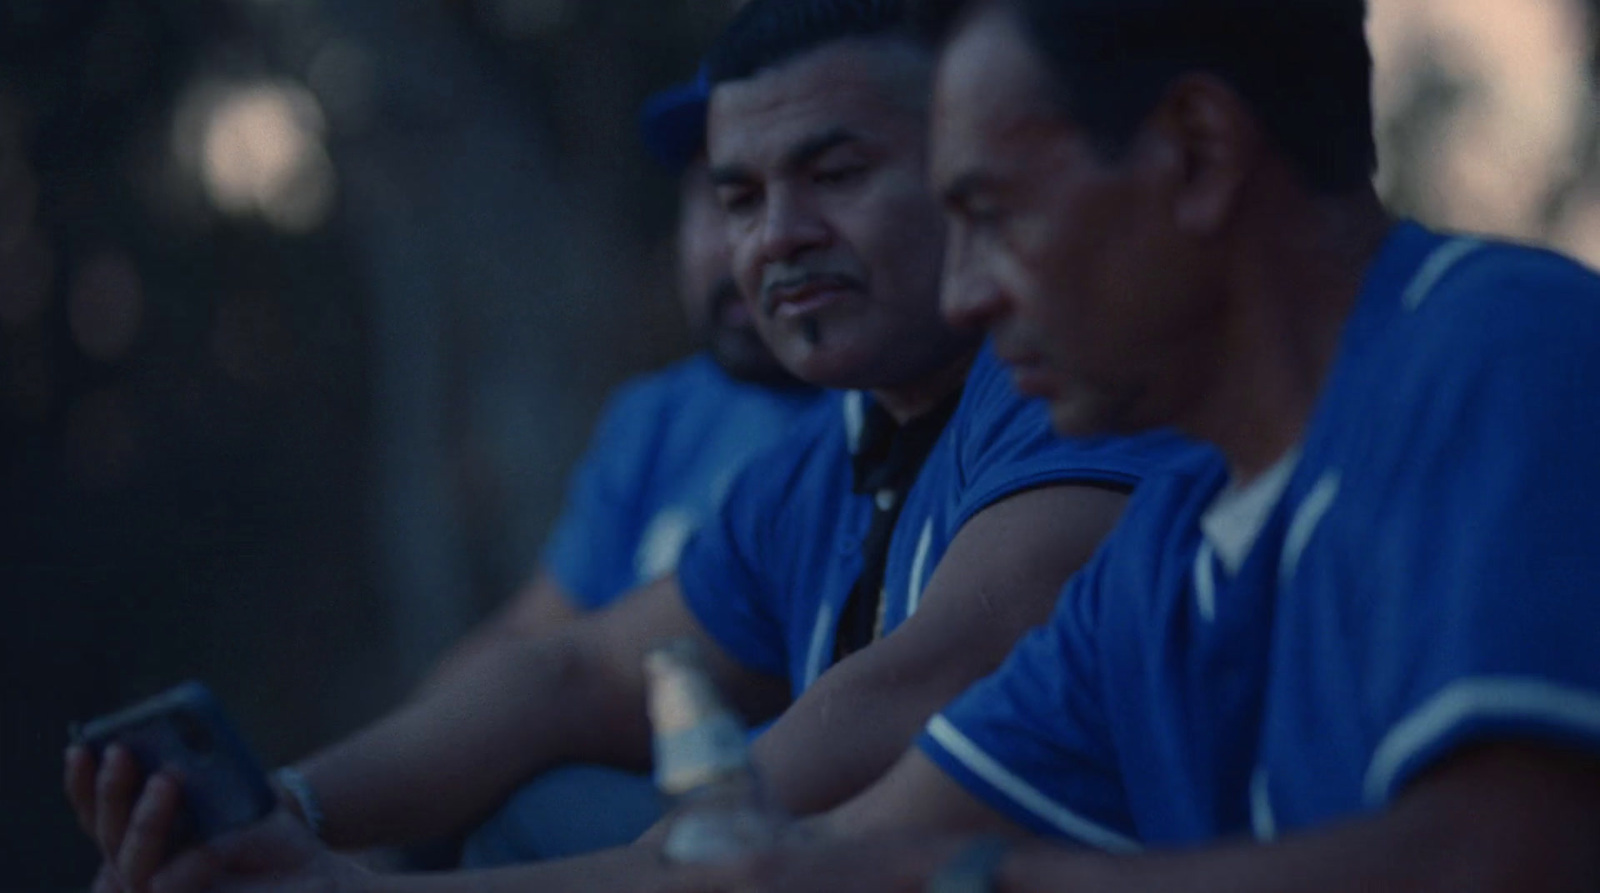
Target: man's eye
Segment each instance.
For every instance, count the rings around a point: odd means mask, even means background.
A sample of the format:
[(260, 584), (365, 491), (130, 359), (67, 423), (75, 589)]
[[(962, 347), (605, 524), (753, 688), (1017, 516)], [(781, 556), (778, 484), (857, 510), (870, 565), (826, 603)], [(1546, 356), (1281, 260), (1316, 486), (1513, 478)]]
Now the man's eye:
[(865, 175), (868, 169), (865, 164), (849, 164), (817, 169), (813, 176), (816, 183), (823, 185), (843, 185), (856, 181)]
[(753, 209), (757, 200), (756, 193), (751, 190), (726, 190), (719, 193), (718, 198), (720, 204), (724, 211), (730, 214), (736, 214)]
[(991, 228), (1000, 223), (1003, 218), (1002, 212), (994, 206), (985, 204), (969, 204), (961, 208), (960, 215), (967, 225), (979, 229)]

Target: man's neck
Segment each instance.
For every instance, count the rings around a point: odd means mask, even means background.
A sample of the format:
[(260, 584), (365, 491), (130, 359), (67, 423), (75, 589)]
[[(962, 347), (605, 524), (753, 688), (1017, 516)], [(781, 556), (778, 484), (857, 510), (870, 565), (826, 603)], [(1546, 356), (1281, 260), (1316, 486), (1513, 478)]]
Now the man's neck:
[(1237, 483), (1253, 480), (1299, 443), (1338, 352), (1344, 324), (1358, 300), (1367, 270), (1394, 225), (1373, 194), (1364, 191), (1359, 197), (1317, 200), (1286, 214), (1262, 216), (1275, 222), (1262, 238), (1241, 238), (1240, 262), (1230, 286), (1231, 306), (1214, 387), (1208, 388), (1208, 400), (1183, 426), (1193, 435), (1216, 444), (1227, 457)]
[(913, 381), (891, 387), (871, 389), (870, 393), (898, 424), (902, 425), (935, 409), (947, 398), (961, 389), (978, 350), (976, 345), (963, 352), (953, 361)]

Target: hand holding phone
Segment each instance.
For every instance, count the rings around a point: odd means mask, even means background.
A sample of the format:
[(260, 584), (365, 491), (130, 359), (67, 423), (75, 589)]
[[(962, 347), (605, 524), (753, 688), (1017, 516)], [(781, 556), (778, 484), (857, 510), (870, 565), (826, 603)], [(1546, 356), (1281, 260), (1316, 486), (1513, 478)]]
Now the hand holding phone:
[(182, 791), (184, 803), (180, 832), (206, 840), (261, 820), (273, 810), (277, 800), (262, 769), (208, 688), (197, 682), (188, 682), (150, 699), (72, 730), (72, 743), (86, 749), (98, 765), (111, 743), (120, 745), (133, 755), (146, 777), (162, 771), (174, 776)]

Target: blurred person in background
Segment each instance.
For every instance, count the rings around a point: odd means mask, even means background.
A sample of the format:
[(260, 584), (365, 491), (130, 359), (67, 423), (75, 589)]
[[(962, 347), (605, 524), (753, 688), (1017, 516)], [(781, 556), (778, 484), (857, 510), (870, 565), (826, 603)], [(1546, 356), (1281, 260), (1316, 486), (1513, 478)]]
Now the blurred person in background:
[[(926, 135), (932, 56), (910, 31), (904, 5), (893, 0), (757, 0), (743, 8), (711, 52), (710, 170), (729, 221), (736, 278), (763, 335), (785, 366), (805, 381), (852, 390), (745, 468), (716, 519), (691, 540), (676, 573), (540, 640), (516, 640), (475, 656), (450, 683), (356, 736), (300, 763), (326, 844), (347, 848), (444, 833), (472, 821), (526, 779), (575, 760), (643, 769), (651, 759), (643, 661), (652, 646), (669, 637), (696, 640), (724, 690), (755, 723), (782, 715), (754, 744), (753, 760), (779, 805), (796, 814), (815, 813), (848, 799), (888, 769), (933, 711), (997, 665), (1022, 633), (1048, 616), (1060, 586), (1111, 529), (1137, 480), (1193, 448), (1172, 435), (1061, 439), (1053, 433), (1045, 404), (1020, 396), (979, 330), (947, 324), (938, 309), (946, 228), (927, 181)], [(177, 791), (164, 775), (147, 785), (125, 754), (112, 751), (99, 771), (81, 751), (69, 754), (69, 792), (82, 821), (130, 887), (141, 891), (161, 862)], [(308, 829), (282, 812), (224, 850), (197, 848), (169, 867), (165, 883), (182, 890), (222, 870), (235, 876), (272, 875), (285, 884), (386, 883), (325, 851)], [(446, 888), (616, 888), (661, 869), (660, 852), (644, 844), (577, 861), (406, 880)]]
[[(1108, 544), (1067, 587), (1051, 623), (1026, 637), (1003, 667), (932, 718), (915, 748), (870, 791), (818, 823), (839, 842), (784, 851), (723, 877), (715, 888), (775, 891), (1234, 891), (1238, 893), (1572, 893), (1600, 890), (1600, 478), (1600, 277), (1556, 253), (1430, 230), (1390, 216), (1374, 194), (1369, 58), (1362, 0), (957, 0), (928, 3), (932, 29), (945, 40), (936, 82), (932, 170), (952, 216), (947, 313), (984, 323), (1065, 432), (1128, 431), (1171, 423), (1221, 449), (1146, 480)], [(1030, 833), (1067, 845), (1012, 844)]]

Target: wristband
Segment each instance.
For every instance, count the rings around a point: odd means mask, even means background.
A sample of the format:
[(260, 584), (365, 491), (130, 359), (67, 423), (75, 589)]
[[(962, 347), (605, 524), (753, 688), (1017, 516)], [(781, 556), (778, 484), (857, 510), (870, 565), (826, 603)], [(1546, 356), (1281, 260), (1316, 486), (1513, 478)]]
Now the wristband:
[(995, 835), (980, 838), (969, 844), (940, 868), (924, 887), (924, 893), (997, 893), (996, 876), (1003, 861), (1010, 851), (1014, 841), (1007, 837)]
[(311, 786), (301, 771), (291, 766), (286, 766), (276, 770), (272, 778), (277, 784), (294, 802), (302, 819), (314, 836), (321, 840), (323, 825), (323, 814)]

